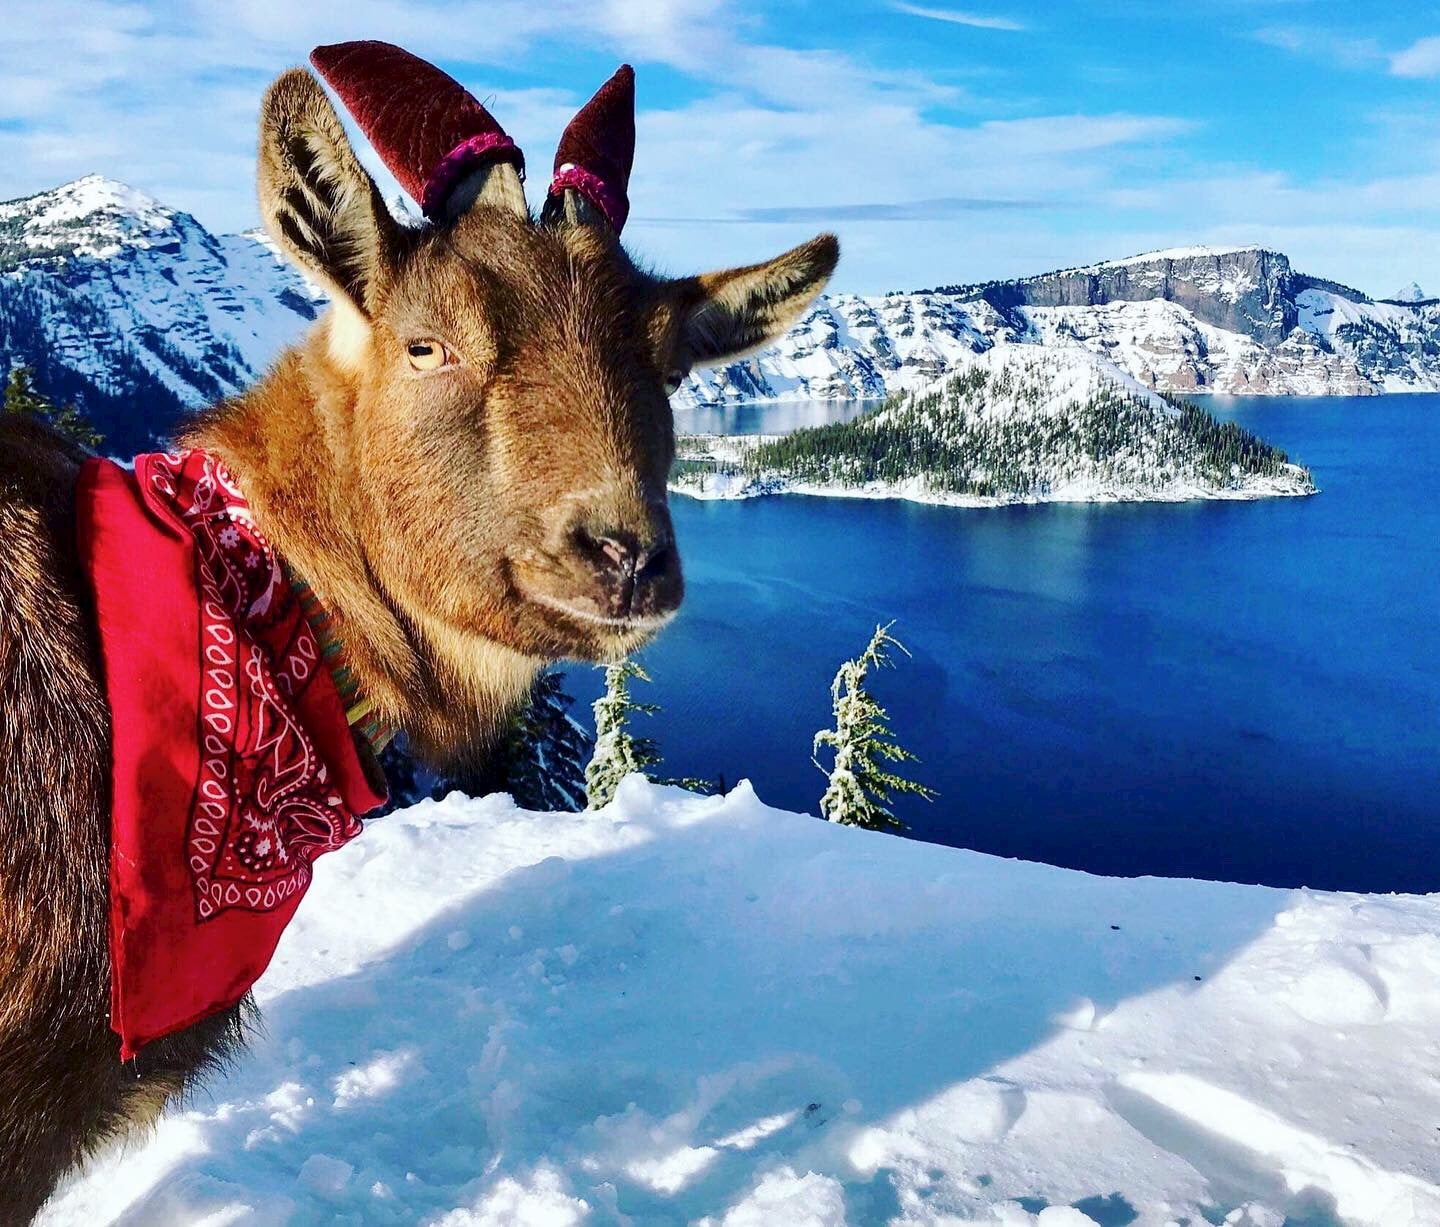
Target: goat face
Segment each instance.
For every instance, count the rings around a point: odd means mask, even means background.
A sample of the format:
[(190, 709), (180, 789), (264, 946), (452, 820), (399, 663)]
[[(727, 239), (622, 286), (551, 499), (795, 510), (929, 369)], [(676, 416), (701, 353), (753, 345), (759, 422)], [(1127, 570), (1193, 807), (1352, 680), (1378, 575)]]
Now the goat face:
[(473, 178), (459, 208), (420, 229), (396, 223), (356, 158), (324, 93), (310, 74), (295, 69), (271, 86), (262, 120), (260, 187), (267, 225), (293, 260), (329, 286), (335, 299), (318, 375), (324, 419), (351, 465), (347, 481), (375, 582), (428, 633), (460, 635), (502, 645), (533, 659), (614, 659), (645, 643), (679, 608), (684, 585), (665, 492), (675, 444), (668, 395), (692, 366), (726, 360), (783, 334), (823, 286), (839, 255), (834, 239), (825, 235), (763, 265), (678, 280), (654, 278), (632, 263), (612, 228), (571, 199), (538, 222), (530, 216), (513, 166), (499, 162)]
[(673, 428), (664, 382), (675, 363), (675, 301), (669, 287), (636, 271), (617, 244), (597, 229), (537, 227), (500, 210), (477, 207), (450, 228), (420, 235), (365, 328), (362, 358), (355, 363), (354, 454), (368, 517), (385, 548), (382, 580), (451, 626), (507, 644), (529, 656), (603, 658), (626, 653), (654, 633), (679, 607), (684, 585), (666, 501), (666, 480), (673, 453)]

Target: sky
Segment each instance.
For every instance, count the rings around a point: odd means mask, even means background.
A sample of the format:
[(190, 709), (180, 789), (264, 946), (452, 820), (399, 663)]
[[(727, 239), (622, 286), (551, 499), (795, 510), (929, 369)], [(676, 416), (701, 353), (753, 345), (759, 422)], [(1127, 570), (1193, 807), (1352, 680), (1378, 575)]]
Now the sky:
[(442, 66), (482, 98), (529, 155), (532, 197), (539, 198), (556, 140), (571, 115), (623, 59), (637, 67), (638, 145), (626, 239), (633, 252), (663, 272), (679, 274), (762, 259), (825, 228), (840, 234), (844, 251), (836, 288), (868, 293), (1019, 275), (1187, 243), (1262, 244), (1288, 253), (1297, 268), (1385, 296), (1414, 281), (1440, 295), (1440, 0), (1115, 0), (1109, 4), (1068, 0), (803, 0), (765, 5), (738, 0), (155, 0), (7, 0), (0, 30), (0, 198), (18, 197), (93, 171), (120, 179), (224, 232), (254, 226), (254, 120), (265, 83), (321, 43), (373, 37), (396, 42)]

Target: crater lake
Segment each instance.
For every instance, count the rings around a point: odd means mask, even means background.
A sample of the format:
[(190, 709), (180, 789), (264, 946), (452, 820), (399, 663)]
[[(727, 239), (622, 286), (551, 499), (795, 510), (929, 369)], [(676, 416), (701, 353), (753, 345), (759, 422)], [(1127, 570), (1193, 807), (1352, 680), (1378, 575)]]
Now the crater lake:
[[(1395, 395), (1369, 398), (1209, 398), (1199, 402), (1222, 419), (1236, 420), (1313, 470), (1319, 495), (1258, 501), (947, 508), (905, 502), (789, 495), (731, 502), (671, 499), (689, 586), (681, 616), (640, 659), (655, 681), (635, 696), (662, 706), (636, 730), (659, 740), (665, 775), (750, 779), (766, 803), (814, 814), (826, 781), (811, 760), (811, 738), (830, 721), (829, 684), (839, 662), (861, 650), (876, 623), (888, 622), (913, 655), (874, 680), (898, 739), (922, 759), (906, 770), (941, 794), (935, 804), (902, 797), (896, 807), (916, 838), (1109, 874), (1151, 874), (1368, 891), (1440, 890), (1440, 759), (1436, 752), (1440, 696), (1440, 517), (1435, 490), (1440, 449), (1440, 395)], [(755, 433), (854, 416), (868, 405), (777, 405), (677, 412), (677, 429)], [(582, 721), (600, 686), (596, 672), (571, 666), (567, 677)]]

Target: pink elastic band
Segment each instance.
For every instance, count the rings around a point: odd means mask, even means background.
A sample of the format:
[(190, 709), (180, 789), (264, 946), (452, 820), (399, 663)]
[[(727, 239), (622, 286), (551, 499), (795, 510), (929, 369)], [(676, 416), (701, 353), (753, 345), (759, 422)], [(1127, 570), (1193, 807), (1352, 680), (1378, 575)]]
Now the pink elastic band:
[(477, 134), (462, 142), (441, 159), (426, 181), (420, 203), (424, 215), (434, 218), (451, 191), (463, 175), (485, 161), (503, 158), (512, 162), (523, 178), (524, 161), (523, 154), (508, 135), (502, 132)]
[(578, 191), (603, 214), (615, 233), (619, 234), (628, 215), (628, 201), (614, 193), (600, 177), (578, 165), (569, 165), (558, 171), (553, 179), (549, 189), (549, 196), (559, 196), (566, 188)]

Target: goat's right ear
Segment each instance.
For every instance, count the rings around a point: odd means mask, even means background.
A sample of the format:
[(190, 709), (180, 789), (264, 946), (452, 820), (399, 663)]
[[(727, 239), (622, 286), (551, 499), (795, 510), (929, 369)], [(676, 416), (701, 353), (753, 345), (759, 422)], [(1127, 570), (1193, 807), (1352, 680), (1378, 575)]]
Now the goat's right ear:
[(394, 267), (400, 229), (391, 217), (374, 182), (357, 159), (338, 116), (318, 81), (305, 69), (289, 69), (270, 86), (261, 107), (258, 182), (261, 211), (268, 232), (295, 263), (369, 315), (378, 291)]

